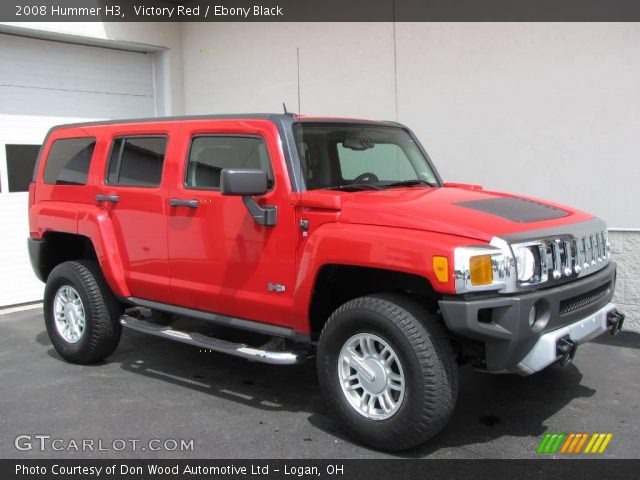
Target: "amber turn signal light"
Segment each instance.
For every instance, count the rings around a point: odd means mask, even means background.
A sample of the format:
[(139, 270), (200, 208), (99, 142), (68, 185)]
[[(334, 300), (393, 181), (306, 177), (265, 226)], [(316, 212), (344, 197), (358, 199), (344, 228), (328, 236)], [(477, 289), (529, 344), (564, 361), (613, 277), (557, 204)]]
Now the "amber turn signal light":
[(490, 255), (470, 256), (469, 263), (470, 278), (472, 285), (476, 286), (481, 285), (488, 285), (492, 283), (493, 279), (492, 260)]
[(449, 279), (448, 261), (447, 257), (439, 256), (433, 256), (433, 269), (436, 277), (439, 282), (443, 283), (447, 283)]

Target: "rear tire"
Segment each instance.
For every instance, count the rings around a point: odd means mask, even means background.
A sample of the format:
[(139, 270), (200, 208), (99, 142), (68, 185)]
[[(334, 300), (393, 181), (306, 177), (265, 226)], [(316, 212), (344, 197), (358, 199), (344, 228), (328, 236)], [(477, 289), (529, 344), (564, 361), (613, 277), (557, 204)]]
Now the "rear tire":
[(48, 334), (56, 351), (66, 360), (74, 363), (85, 364), (97, 362), (112, 354), (117, 347), (121, 333), (119, 318), (122, 312), (122, 306), (112, 293), (103, 276), (98, 265), (94, 261), (81, 260), (65, 262), (54, 268), (47, 280), (44, 297), (44, 318)]
[[(449, 420), (457, 400), (458, 384), (458, 372), (454, 354), (445, 329), (441, 324), (438, 316), (430, 314), (416, 302), (401, 295), (385, 294), (358, 298), (345, 303), (334, 312), (325, 325), (318, 344), (317, 357), (318, 376), (325, 399), (349, 434), (361, 442), (376, 448), (391, 451), (404, 450), (421, 444), (439, 432)], [(357, 346), (362, 338), (370, 347)]]

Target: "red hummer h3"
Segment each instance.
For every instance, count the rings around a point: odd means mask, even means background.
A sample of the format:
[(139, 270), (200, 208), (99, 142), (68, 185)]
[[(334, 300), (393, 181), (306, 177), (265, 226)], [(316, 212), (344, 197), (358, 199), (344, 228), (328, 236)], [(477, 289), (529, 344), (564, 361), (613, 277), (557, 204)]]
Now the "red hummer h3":
[(45, 283), (44, 318), (53, 345), (63, 358), (76, 363), (96, 362), (112, 354), (120, 339), (121, 327), (257, 361), (282, 365), (295, 364), (315, 355), (320, 384), (327, 401), (351, 435), (376, 448), (398, 450), (417, 445), (441, 430), (454, 410), (458, 389), (458, 364), (471, 363), (482, 370), (530, 375), (556, 362), (569, 363), (578, 345), (608, 331), (616, 334), (625, 318), (611, 302), (616, 274), (604, 221), (572, 208), (530, 198), (485, 190), (475, 185), (444, 183), (422, 146), (407, 127), (393, 122), (304, 117), (288, 114), (246, 114), (86, 123), (54, 127), (44, 142), (29, 192), (30, 256), (35, 273)]

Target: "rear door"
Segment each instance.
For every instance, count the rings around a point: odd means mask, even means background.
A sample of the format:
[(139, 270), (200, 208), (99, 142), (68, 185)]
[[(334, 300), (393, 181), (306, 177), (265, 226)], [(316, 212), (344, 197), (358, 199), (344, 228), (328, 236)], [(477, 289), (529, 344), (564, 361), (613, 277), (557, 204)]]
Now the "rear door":
[(170, 302), (169, 276), (167, 258), (166, 220), (167, 206), (163, 185), (167, 163), (171, 155), (173, 139), (165, 126), (141, 125), (129, 128), (117, 127), (109, 129), (108, 138), (110, 145), (106, 163), (105, 175), (100, 194), (105, 208), (109, 210), (114, 226), (117, 243), (125, 271), (125, 277), (132, 296), (162, 302)]
[[(289, 204), (289, 180), (281, 160), (281, 152), (277, 130), (271, 122), (255, 120), (190, 122), (183, 126), (180, 150), (184, 152), (173, 165), (176, 169), (169, 191), (169, 197), (183, 204), (168, 209), (168, 243), (173, 303), (185, 307), (290, 327), (294, 285), (294, 244), (296, 232), (292, 208)], [(268, 172), (271, 186), (269, 193), (255, 200), (262, 205), (275, 205), (278, 209), (277, 226), (263, 226), (256, 223), (244, 205), (241, 197), (220, 195), (220, 175), (223, 168), (259, 168)]]

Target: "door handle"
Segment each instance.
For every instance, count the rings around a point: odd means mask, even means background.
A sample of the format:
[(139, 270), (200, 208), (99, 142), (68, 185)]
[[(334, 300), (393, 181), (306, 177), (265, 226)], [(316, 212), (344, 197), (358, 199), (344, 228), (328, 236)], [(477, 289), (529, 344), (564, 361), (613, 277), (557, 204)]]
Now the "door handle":
[(107, 202), (116, 203), (120, 200), (118, 195), (105, 195), (99, 194), (95, 196), (96, 201), (101, 202)]
[(169, 201), (170, 206), (175, 207), (180, 207), (197, 208), (200, 202), (196, 199), (190, 200), (183, 200), (175, 198), (171, 198)]

